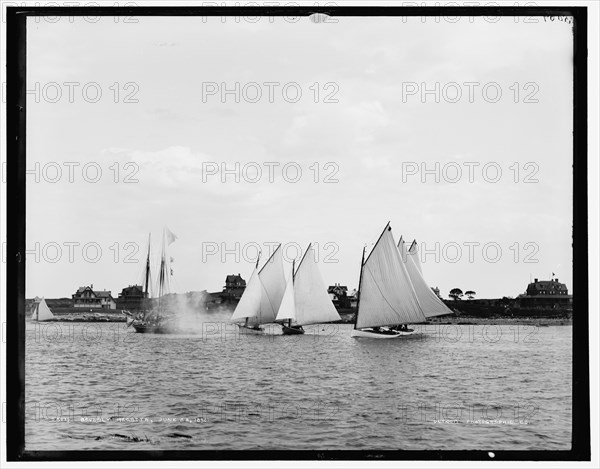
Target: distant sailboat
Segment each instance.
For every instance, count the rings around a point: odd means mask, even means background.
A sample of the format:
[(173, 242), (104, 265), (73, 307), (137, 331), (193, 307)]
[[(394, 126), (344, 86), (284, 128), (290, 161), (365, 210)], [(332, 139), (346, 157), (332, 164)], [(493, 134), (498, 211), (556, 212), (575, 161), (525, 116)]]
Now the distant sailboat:
[[(283, 268), (283, 261), (281, 249), (281, 245), (279, 245), (261, 269), (257, 269), (260, 261), (258, 260), (242, 296), (231, 318), (232, 322), (237, 323), (239, 327), (248, 332), (261, 334), (265, 331), (261, 326), (265, 324), (274, 323), (284, 295), (286, 283)], [(244, 320), (243, 325), (238, 322)]]
[(364, 260), (365, 250), (364, 248), (359, 283), (359, 293), (355, 323), (350, 337), (365, 338), (389, 339), (412, 334), (412, 332), (393, 329), (398, 324), (420, 323), (426, 320), (411, 281), (393, 237), (389, 222), (366, 260)]
[(426, 318), (449, 314), (453, 314), (453, 311), (449, 309), (428, 285), (423, 276), (418, 253), (418, 247), (415, 239), (411, 245), (407, 252), (404, 242), (401, 238), (398, 246), (403, 260), (412, 283), (420, 305)]
[(327, 293), (327, 289), (323, 281), (315, 261), (314, 249), (309, 245), (296, 271), (294, 273), (294, 263), (276, 319), (278, 321), (288, 321), (282, 323), (283, 334), (304, 334), (302, 326), (306, 325), (333, 322), (341, 319)]
[(43, 297), (38, 304), (34, 313), (33, 312), (32, 320), (40, 322), (53, 320), (55, 317), (47, 305)]

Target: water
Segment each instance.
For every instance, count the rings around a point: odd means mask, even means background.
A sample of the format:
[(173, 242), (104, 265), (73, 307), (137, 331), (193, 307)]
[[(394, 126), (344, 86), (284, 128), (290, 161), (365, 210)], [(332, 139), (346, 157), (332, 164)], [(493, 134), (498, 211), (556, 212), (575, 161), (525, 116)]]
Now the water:
[(164, 449), (297, 450), (353, 449), (456, 450), (569, 450), (571, 445), (571, 326), (423, 326), (415, 336), (392, 340), (351, 339), (349, 324), (308, 327), (304, 336), (241, 336), (224, 324), (205, 324), (202, 334), (182, 336), (136, 334), (122, 323), (28, 323), (26, 347), (26, 450), (160, 450)]

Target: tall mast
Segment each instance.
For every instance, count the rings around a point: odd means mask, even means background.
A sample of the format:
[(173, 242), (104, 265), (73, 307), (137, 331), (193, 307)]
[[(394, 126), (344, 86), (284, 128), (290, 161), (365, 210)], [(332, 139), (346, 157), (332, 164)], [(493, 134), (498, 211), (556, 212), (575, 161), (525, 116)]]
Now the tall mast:
[[(281, 243), (280, 243), (270, 256), (267, 261), (263, 266), (258, 273), (260, 274), (271, 260), (274, 256), (278, 249), (280, 249), (281, 245)], [(257, 261), (257, 267), (258, 265), (258, 259)], [(260, 254), (259, 255), (260, 257)]]
[(298, 268), (299, 269), (303, 262), (311, 247), (312, 243), (309, 243), (309, 244), (306, 251), (305, 252), (300, 261)]
[(358, 295), (357, 302), (357, 311), (355, 316), (354, 329), (356, 329), (357, 320), (358, 318), (359, 308), (361, 293), (361, 286), (362, 282), (363, 270), (366, 247), (366, 244), (363, 248), (361, 263), (361, 266), (359, 280), (359, 286), (357, 294)]
[[(295, 275), (295, 259), (294, 257), (292, 264), (292, 289), (294, 285)], [(288, 327), (292, 328), (291, 327), (292, 320), (290, 317), (288, 320)], [(310, 245), (309, 246), (310, 248)]]
[(147, 256), (146, 270), (145, 277), (144, 295), (147, 299), (148, 298), (148, 294), (150, 277), (150, 255), (151, 237), (151, 233), (149, 233), (148, 251)]
[[(364, 258), (365, 254), (366, 246), (363, 247), (363, 252), (361, 264), (361, 271), (359, 281), (359, 285), (357, 305), (357, 312), (355, 318), (354, 329), (356, 329), (357, 319), (358, 321), (359, 307), (361, 295), (361, 288), (363, 273), (363, 269), (365, 262), (366, 262)], [(390, 223), (389, 220), (379, 237), (367, 259), (367, 262), (377, 246), (383, 235), (390, 227)]]

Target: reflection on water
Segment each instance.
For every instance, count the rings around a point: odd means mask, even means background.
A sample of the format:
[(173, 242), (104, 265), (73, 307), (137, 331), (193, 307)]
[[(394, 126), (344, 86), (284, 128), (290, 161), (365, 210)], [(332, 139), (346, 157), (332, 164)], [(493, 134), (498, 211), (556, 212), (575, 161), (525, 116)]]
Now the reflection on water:
[(418, 335), (394, 340), (350, 339), (350, 324), (310, 326), (304, 336), (281, 336), (277, 325), (269, 336), (240, 335), (236, 328), (224, 323), (205, 323), (196, 335), (138, 335), (121, 323), (28, 323), (26, 347), (26, 450), (142, 449), (281, 449), (398, 449), (413, 450), (446, 449), (567, 450), (571, 445), (571, 327), (434, 325), (417, 327)]

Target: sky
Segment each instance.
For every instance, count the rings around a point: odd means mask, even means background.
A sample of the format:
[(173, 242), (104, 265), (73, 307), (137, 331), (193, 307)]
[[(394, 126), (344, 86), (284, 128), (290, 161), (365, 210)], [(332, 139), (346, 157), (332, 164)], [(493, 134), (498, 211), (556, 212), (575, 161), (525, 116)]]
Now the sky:
[(310, 242), (316, 243), (320, 270), (325, 283), (357, 288), (363, 245), (370, 249), (389, 220), (396, 239), (418, 240), (425, 279), (446, 297), (450, 289), (474, 290), (481, 299), (523, 294), (531, 278), (548, 279), (553, 274), (573, 292), (572, 277), (572, 25), (562, 22), (527, 23), (509, 16), (493, 22), (480, 18), (436, 22), (434, 18), (340, 18), (335, 22), (286, 19), (141, 17), (128, 19), (107, 17), (98, 20), (29, 18), (27, 50), (27, 249), (26, 296), (70, 297), (79, 286), (89, 285), (118, 294), (123, 287), (141, 282), (150, 232), (153, 264), (157, 264), (164, 226), (178, 237), (167, 249), (172, 262), (174, 292), (222, 290), (227, 273), (250, 277), (259, 247), (265, 260), (275, 243), (283, 243), (287, 271)]

